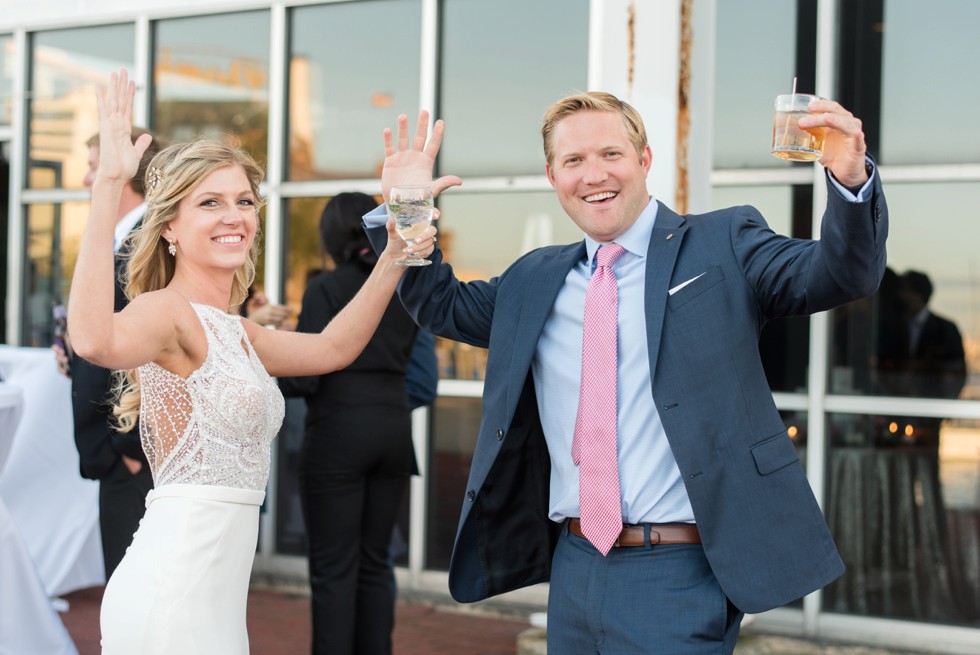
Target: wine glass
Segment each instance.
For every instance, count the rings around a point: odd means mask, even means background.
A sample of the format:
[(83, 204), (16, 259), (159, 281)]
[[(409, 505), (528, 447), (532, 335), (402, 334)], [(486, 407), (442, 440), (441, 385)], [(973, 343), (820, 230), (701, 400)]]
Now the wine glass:
[[(414, 239), (421, 235), (431, 223), (434, 211), (433, 196), (431, 187), (427, 185), (395, 186), (389, 190), (388, 213), (395, 218), (395, 226), (398, 233), (409, 245), (414, 245)], [(407, 254), (404, 258), (394, 263), (405, 266), (424, 266), (429, 265), (433, 262), (414, 253)]]

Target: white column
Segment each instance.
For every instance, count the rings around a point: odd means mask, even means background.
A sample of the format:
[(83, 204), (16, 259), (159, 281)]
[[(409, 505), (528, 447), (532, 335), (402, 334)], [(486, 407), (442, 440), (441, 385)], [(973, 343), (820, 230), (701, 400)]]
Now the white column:
[(675, 155), (677, 138), (680, 0), (653, 2), (642, 0), (592, 0), (590, 14), (589, 73), (589, 89), (609, 92), (633, 105), (643, 117), (653, 155), (652, 165), (648, 177), (648, 188), (652, 195), (671, 206), (674, 200), (676, 177)]

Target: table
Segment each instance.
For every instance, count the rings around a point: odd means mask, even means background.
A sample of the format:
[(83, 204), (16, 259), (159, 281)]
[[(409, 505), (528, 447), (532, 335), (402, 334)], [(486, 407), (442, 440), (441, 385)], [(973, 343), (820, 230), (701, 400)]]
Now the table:
[(0, 375), (7, 384), (19, 387), (23, 395), (23, 407), (20, 422), (12, 436), (6, 463), (0, 471), (0, 494), (32, 560), (48, 597), (54, 598), (74, 590), (105, 583), (98, 518), (98, 483), (80, 478), (77, 452), (74, 445), (69, 380), (58, 373), (51, 350), (39, 348), (22, 348), (0, 345)]
[[(39, 655), (77, 655), (77, 651), (68, 633), (53, 607), (22, 538), (0, 494), (0, 582), (0, 653), (29, 653)], [(0, 381), (0, 474), (13, 448), (15, 434), (22, 417), (25, 404), (23, 390), (18, 386)]]

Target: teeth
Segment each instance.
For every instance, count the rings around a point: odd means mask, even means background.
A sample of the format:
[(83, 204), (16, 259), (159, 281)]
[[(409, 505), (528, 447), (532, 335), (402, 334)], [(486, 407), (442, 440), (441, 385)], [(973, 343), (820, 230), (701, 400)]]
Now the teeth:
[(607, 192), (590, 195), (583, 198), (587, 202), (595, 202), (607, 199), (616, 197), (617, 193)]
[(219, 243), (238, 243), (242, 241), (242, 236), (223, 236), (225, 237), (219, 237), (213, 240)]

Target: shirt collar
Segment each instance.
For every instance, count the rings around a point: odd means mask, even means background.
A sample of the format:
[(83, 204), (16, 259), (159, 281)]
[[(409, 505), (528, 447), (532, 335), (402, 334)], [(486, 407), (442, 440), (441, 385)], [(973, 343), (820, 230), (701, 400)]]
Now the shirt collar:
[(125, 239), (144, 215), (146, 210), (146, 203), (142, 203), (130, 211), (121, 219), (117, 223), (114, 233), (114, 252), (118, 252)]
[[(648, 249), (658, 210), (658, 203), (652, 196), (647, 205), (632, 226), (623, 234), (613, 240), (627, 251), (639, 257), (645, 257)], [(594, 262), (594, 256), (599, 247), (603, 244), (586, 235), (585, 240), (588, 264), (592, 266)]]

